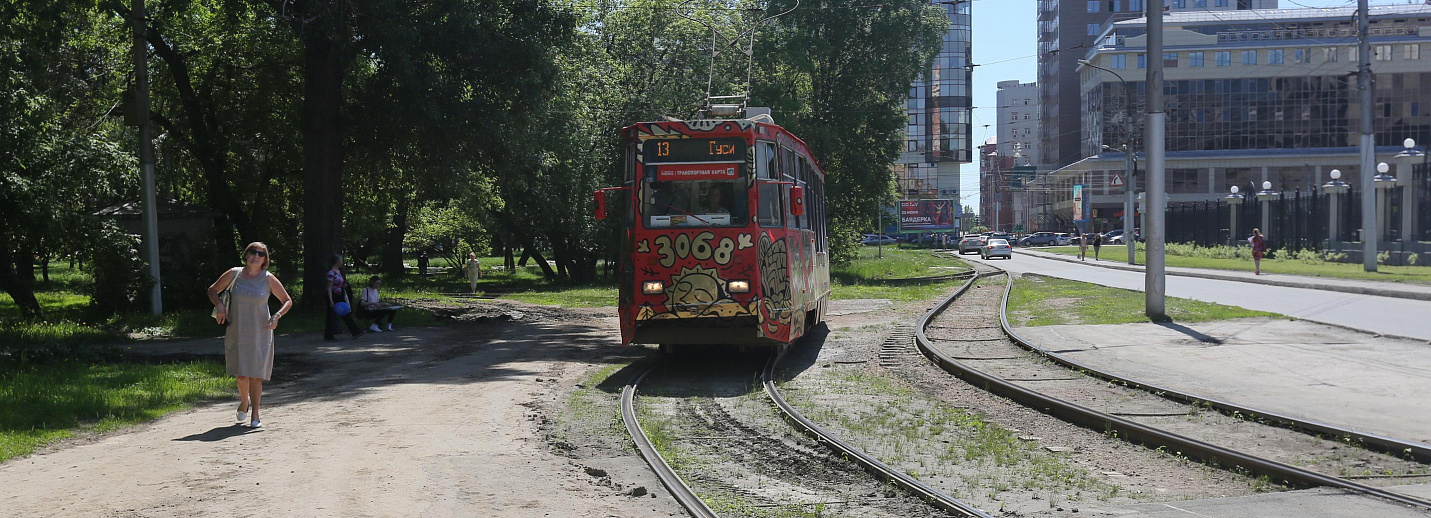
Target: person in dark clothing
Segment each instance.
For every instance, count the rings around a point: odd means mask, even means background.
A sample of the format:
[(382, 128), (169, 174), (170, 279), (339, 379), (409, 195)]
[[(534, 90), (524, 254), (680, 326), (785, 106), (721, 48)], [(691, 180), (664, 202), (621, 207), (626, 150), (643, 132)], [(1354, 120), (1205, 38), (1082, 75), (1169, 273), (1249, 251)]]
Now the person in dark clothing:
[(1099, 260), (1099, 254), (1101, 246), (1103, 243), (1103, 238), (1102, 234), (1095, 233), (1092, 238), (1092, 244), (1094, 249), (1095, 255), (1095, 261)]
[(427, 272), (429, 264), (429, 260), (426, 251), (424, 250), (419, 253), (417, 261), (420, 277), (425, 280), (427, 277)]
[[(325, 340), (336, 340), (336, 335), (339, 330), (339, 319), (343, 321), (354, 339), (360, 337), (364, 332), (356, 323), (351, 309), (352, 301), (351, 290), (341, 270), (342, 266), (342, 258), (339, 254), (330, 255), (330, 270), (327, 274), (328, 288), (328, 306), (324, 332)], [(335, 311), (334, 307), (337, 302), (343, 302), (349, 304), (350, 310), (340, 317)]]

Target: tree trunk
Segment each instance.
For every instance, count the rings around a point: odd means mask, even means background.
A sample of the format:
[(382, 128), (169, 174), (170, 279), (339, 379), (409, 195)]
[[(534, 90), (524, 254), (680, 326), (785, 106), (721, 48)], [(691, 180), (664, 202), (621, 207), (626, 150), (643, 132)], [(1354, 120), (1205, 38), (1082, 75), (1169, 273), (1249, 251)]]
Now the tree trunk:
[(14, 269), (15, 273), (21, 281), (31, 286), (35, 283), (34, 251), (22, 241), (15, 246)]
[(41, 257), (41, 268), (43, 281), (48, 284), (50, 280), (49, 266), (51, 259), (50, 257)]
[(515, 261), (512, 247), (508, 246), (504, 246), (504, 258), (503, 267), (509, 272), (514, 272), (516, 264)]
[(12, 299), (20, 309), (22, 316), (29, 319), (39, 319), (43, 316), (41, 308), (34, 294), (33, 277), (28, 283), (23, 276), (17, 275), (14, 266), (16, 264), (31, 261), (30, 257), (22, 253), (11, 256), (11, 244), (0, 233), (0, 285)]
[(329, 255), (341, 252), (343, 156), (340, 113), (342, 97), (343, 62), (339, 43), (332, 36), (337, 21), (330, 17), (322, 17), (316, 22), (306, 26), (302, 38), (305, 47), (304, 66), (305, 92), (302, 125), (305, 161), (303, 180), (303, 215), (304, 281), (302, 302), (306, 307), (321, 308), (327, 304), (326, 277)]
[(528, 259), (532, 256), (534, 247), (534, 246), (529, 244), (523, 248), (523, 253), (515, 266), (524, 267), (527, 265)]
[(530, 244), (524, 247), (523, 258), (529, 257), (536, 261), (543, 271), (545, 278), (549, 281), (554, 281), (558, 279), (557, 273), (552, 268), (534, 245)]
[(390, 276), (401, 276), (405, 274), (405, 268), (403, 264), (403, 243), (408, 226), (409, 201), (405, 198), (398, 203), (395, 211), (392, 224), (387, 234), (382, 254), (382, 266), (384, 273)]

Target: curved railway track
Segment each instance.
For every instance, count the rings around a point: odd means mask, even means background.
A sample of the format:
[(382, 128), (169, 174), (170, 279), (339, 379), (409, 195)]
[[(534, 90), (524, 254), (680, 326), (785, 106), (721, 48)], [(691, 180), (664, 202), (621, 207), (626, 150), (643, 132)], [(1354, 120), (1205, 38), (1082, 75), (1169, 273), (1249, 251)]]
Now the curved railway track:
[[(1431, 509), (1431, 501), (1308, 470), (1195, 439), (1070, 402), (1027, 387), (1028, 380), (1006, 379), (971, 366), (970, 361), (1008, 359), (1000, 357), (953, 356), (934, 346), (925, 332), (931, 322), (968, 291), (976, 280), (972, 279), (939, 303), (921, 319), (915, 331), (917, 347), (922, 354), (945, 371), (975, 386), (1079, 426), (1106, 433), (1116, 433), (1118, 437), (1150, 447), (1163, 447), (1209, 464), (1241, 468), (1251, 473), (1294, 484), (1340, 488), (1385, 499), (1397, 503), (1422, 509)], [(1162, 391), (1166, 389), (1096, 371), (1035, 347), (1018, 337), (1008, 324), (1006, 306), (1012, 278), (1005, 271), (997, 270), (1007, 280), (999, 313), (1002, 330), (1017, 344), (1068, 368), (1083, 369), (1100, 378), (1127, 383), (1145, 390)], [(1292, 427), (1304, 430), (1327, 430), (1338, 435), (1374, 437), (1348, 430), (1285, 416), (1276, 416), (1276, 420), (1291, 423)], [(1189, 394), (1167, 391), (1169, 397), (1182, 403), (1205, 402), (1215, 407), (1220, 403)], [(1270, 417), (1275, 414), (1223, 403), (1224, 407), (1247, 414)]]
[[(785, 420), (845, 458), (854, 462), (878, 478), (897, 486), (909, 493), (954, 516), (977, 518), (993, 518), (981, 510), (922, 483), (913, 477), (878, 460), (842, 440), (805, 417), (786, 401), (780, 392), (775, 379), (776, 369), (786, 350), (782, 350), (767, 361), (760, 374), (763, 390)], [(656, 450), (642, 429), (637, 417), (635, 402), (640, 383), (652, 372), (662, 365), (658, 361), (623, 388), (621, 413), (627, 430), (635, 442), (639, 452), (669, 491), (692, 516), (700, 518), (713, 518), (717, 515), (668, 464)]]

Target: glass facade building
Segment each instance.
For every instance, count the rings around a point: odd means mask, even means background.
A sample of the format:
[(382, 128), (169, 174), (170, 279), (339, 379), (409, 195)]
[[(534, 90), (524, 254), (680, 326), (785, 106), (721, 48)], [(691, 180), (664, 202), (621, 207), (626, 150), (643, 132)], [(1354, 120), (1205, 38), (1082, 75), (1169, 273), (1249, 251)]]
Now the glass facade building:
[(924, 77), (911, 85), (906, 103), (907, 122), (905, 147), (895, 171), (903, 197), (958, 197), (958, 169), (960, 164), (972, 162), (971, 86), (972, 82), (971, 51), (971, 8), (969, 2), (947, 2), (931, 0), (932, 4), (944, 10), (950, 22), (950, 28), (944, 35), (940, 50)]

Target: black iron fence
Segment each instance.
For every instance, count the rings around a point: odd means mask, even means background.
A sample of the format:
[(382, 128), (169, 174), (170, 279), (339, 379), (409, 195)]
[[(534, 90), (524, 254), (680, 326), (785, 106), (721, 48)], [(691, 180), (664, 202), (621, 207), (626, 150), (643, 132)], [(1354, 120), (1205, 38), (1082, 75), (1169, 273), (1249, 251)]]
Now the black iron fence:
[[(1321, 250), (1329, 236), (1331, 203), (1337, 203), (1337, 241), (1356, 241), (1360, 239), (1361, 205), (1358, 191), (1352, 189), (1344, 194), (1336, 195), (1319, 192), (1283, 192), (1265, 201), (1249, 195), (1238, 204), (1229, 204), (1225, 200), (1175, 204), (1170, 204), (1167, 214), (1167, 242), (1191, 243), (1201, 246), (1241, 244), (1251, 235), (1253, 229), (1261, 229), (1270, 248), (1283, 251)], [(1391, 239), (1399, 230), (1399, 211), (1396, 217), (1388, 217), (1384, 239)], [(1388, 210), (1399, 210), (1400, 192), (1394, 194), (1395, 203), (1388, 197)], [(1431, 185), (1418, 189), (1424, 204), (1431, 191)], [(1422, 211), (1420, 229), (1427, 228), (1426, 211)], [(1427, 231), (1421, 230), (1422, 239), (1426, 239)]]

